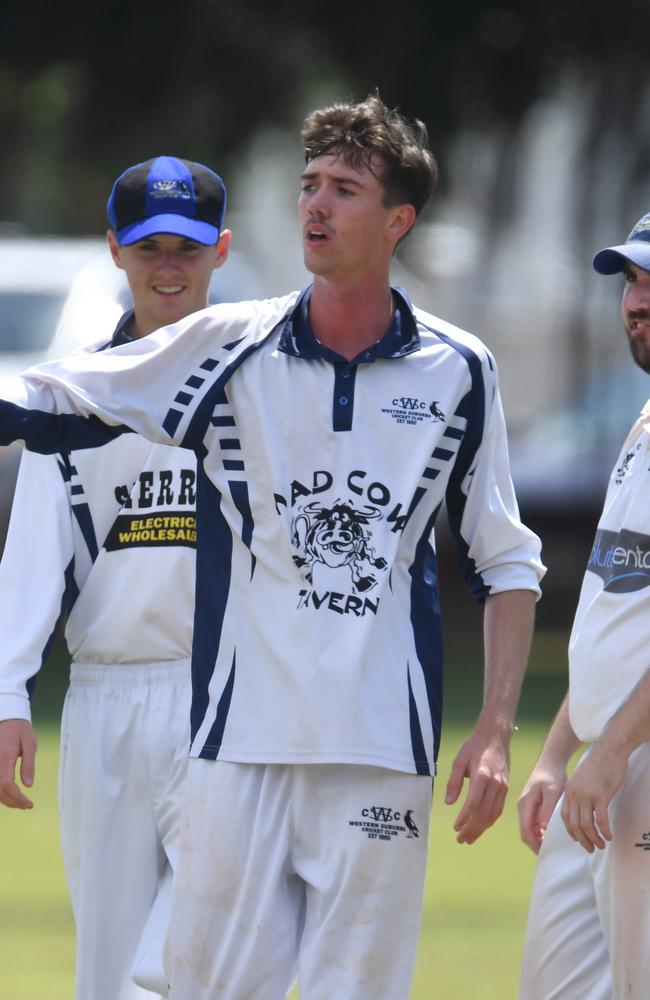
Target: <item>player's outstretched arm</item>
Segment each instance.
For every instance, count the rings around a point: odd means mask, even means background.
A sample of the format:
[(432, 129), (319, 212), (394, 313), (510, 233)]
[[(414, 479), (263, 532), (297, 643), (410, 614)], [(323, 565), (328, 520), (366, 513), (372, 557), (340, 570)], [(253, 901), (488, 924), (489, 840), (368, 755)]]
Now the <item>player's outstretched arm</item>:
[(33, 808), (33, 802), (23, 794), (16, 780), (16, 766), (20, 759), (20, 780), (25, 787), (31, 788), (34, 783), (37, 742), (31, 723), (22, 719), (11, 719), (0, 722), (0, 802), (9, 808), (28, 809)]
[(539, 757), (518, 800), (519, 823), (521, 839), (535, 854), (539, 853), (544, 834), (556, 805), (564, 790), (567, 779), (567, 766), (572, 756), (580, 746), (580, 742), (571, 728), (568, 711), (568, 697), (566, 695), (550, 729)]
[(155, 442), (195, 448), (201, 445), (217, 399), (234, 370), (275, 329), (295, 301), (296, 293), (278, 299), (218, 305), (194, 314), (127, 345), (95, 353), (82, 352), (59, 361), (46, 362), (27, 370), (19, 377), (0, 380), (0, 445), (23, 439), (30, 450), (47, 453), (95, 447), (130, 429)]
[(612, 838), (608, 812), (609, 803), (622, 784), (627, 773), (629, 757), (636, 748), (650, 739), (650, 670), (647, 670), (630, 695), (609, 721), (602, 734), (578, 766), (566, 785), (562, 810), (562, 816), (569, 834), (591, 854), (595, 848), (603, 849)]
[(532, 637), (536, 593), (525, 590), (512, 590), (491, 595), (486, 599), (484, 619), (485, 665), (485, 687), (484, 704), (473, 732), (461, 748), (453, 763), (445, 797), (446, 804), (455, 804), (461, 793), (466, 778), (470, 781), (467, 796), (454, 825), (458, 842), (471, 844), (498, 819), (503, 809), (508, 788), (509, 770), (509, 748), (520, 691)]

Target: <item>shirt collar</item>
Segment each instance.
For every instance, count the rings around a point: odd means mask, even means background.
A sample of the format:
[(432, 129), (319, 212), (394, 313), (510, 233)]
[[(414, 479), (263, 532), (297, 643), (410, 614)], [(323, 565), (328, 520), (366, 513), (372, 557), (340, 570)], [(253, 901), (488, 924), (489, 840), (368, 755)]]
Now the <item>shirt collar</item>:
[(306, 359), (321, 359), (340, 364), (354, 365), (373, 362), (378, 358), (400, 358), (420, 349), (420, 340), (417, 330), (417, 325), (407, 293), (401, 288), (391, 288), (395, 304), (394, 315), (390, 327), (380, 340), (349, 361), (317, 340), (309, 324), (309, 300), (311, 296), (312, 286), (308, 286), (301, 294), (292, 311), (283, 322), (284, 327), (280, 335), (279, 349), (289, 355)]
[(130, 322), (134, 314), (134, 310), (132, 309), (125, 312), (120, 319), (114, 331), (108, 346), (113, 347), (121, 346), (133, 342), (133, 337), (131, 337), (127, 331)]

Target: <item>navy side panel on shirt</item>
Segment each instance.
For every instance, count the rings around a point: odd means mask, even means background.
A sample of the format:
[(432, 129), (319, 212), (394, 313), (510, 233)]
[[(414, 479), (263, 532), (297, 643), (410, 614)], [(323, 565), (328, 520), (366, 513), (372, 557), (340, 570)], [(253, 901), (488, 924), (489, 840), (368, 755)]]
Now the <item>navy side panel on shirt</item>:
[(468, 431), (463, 437), (449, 481), (446, 493), (446, 502), (450, 528), (457, 544), (459, 570), (473, 596), (482, 601), (490, 591), (468, 554), (469, 547), (460, 530), (466, 499), (462, 489), (462, 485), (474, 461), (482, 440), (485, 428), (486, 407), (485, 388), (480, 360), (475, 353), (466, 346), (441, 333), (434, 331), (438, 337), (464, 357), (469, 367), (472, 384), (471, 390), (460, 402), (456, 410), (456, 415), (467, 420)]
[[(191, 713), (191, 734), (193, 739), (207, 712), (209, 681), (217, 655), (230, 585), (233, 542), (230, 530), (221, 512), (221, 494), (207, 477), (199, 458), (197, 469), (197, 520), (201, 518), (201, 544), (197, 546), (197, 579), (192, 660), (193, 694)], [(219, 552), (219, 559), (214, 559), (213, 552)]]
[[(39, 669), (43, 667), (49, 656), (60, 622), (69, 611), (74, 604), (79, 592), (74, 576), (74, 559), (72, 559), (66, 568), (65, 573), (65, 588), (62, 597), (60, 611), (54, 627), (43, 649)], [(32, 699), (36, 684), (38, 674), (34, 674), (27, 682), (27, 692), (30, 699)]]
[[(84, 501), (76, 501), (71, 494), (70, 505), (78, 524), (88, 550), (91, 561), (94, 562), (97, 558), (99, 550), (91, 512), (88, 503)], [(68, 453), (62, 453), (59, 457), (58, 466), (65, 484), (69, 487), (72, 477), (77, 474)]]
[[(206, 390), (190, 421), (182, 442), (183, 446), (194, 450), (199, 454), (203, 446), (203, 439), (207, 429), (210, 425), (214, 408), (223, 398), (225, 385), (242, 363), (252, 354), (265, 344), (274, 333), (275, 327), (266, 337), (243, 350), (236, 359), (225, 367), (210, 388)], [(180, 411), (170, 410), (165, 421), (170, 420), (170, 414), (175, 414)]]
[[(417, 545), (415, 559), (409, 571), (411, 576), (411, 617), (415, 647), (422, 668), (432, 722), (434, 742), (433, 761), (437, 761), (440, 742), (442, 707), (443, 669), (443, 655), (437, 565), (436, 555), (429, 541), (440, 507), (433, 512)], [(418, 773), (429, 773), (426, 757), (415, 753), (419, 748), (414, 740), (414, 757)], [(411, 709), (411, 730), (414, 735), (414, 704), (409, 682)], [(420, 730), (419, 743), (423, 743), (418, 721), (415, 737)]]

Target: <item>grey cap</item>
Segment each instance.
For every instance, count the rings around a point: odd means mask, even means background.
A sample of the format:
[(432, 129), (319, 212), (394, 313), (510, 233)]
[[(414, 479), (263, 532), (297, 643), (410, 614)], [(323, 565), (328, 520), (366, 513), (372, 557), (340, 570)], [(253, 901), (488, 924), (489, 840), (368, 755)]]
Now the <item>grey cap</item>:
[(625, 244), (602, 249), (595, 256), (593, 262), (594, 269), (601, 274), (614, 274), (623, 271), (626, 262), (630, 262), (643, 270), (650, 271), (650, 212), (644, 215), (635, 225), (629, 234)]

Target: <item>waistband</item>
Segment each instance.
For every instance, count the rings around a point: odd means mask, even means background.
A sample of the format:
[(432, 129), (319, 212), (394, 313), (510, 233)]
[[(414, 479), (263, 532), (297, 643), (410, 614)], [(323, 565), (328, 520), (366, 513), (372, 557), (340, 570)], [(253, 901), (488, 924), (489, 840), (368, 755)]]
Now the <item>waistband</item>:
[(70, 668), (70, 684), (99, 684), (106, 681), (113, 683), (191, 683), (191, 662), (189, 658), (184, 660), (129, 663), (118, 663), (72, 662)]

